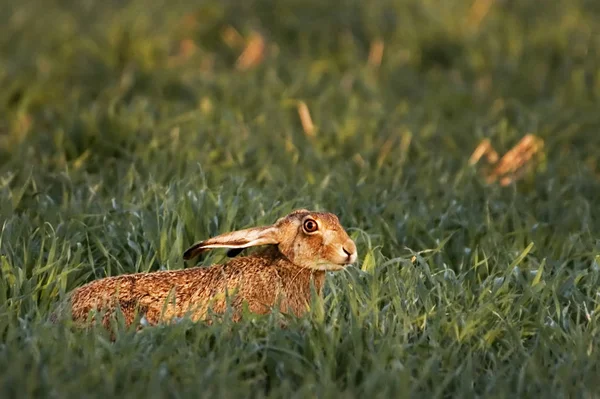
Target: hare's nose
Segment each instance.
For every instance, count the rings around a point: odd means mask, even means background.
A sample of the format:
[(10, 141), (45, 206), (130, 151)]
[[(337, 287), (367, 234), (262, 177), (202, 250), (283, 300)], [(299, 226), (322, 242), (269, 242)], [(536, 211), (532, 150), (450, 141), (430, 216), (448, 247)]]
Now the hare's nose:
[(350, 263), (354, 263), (355, 260), (356, 262), (357, 254), (356, 247), (353, 241), (350, 241), (345, 244), (342, 247), (343, 252), (347, 255), (347, 262)]

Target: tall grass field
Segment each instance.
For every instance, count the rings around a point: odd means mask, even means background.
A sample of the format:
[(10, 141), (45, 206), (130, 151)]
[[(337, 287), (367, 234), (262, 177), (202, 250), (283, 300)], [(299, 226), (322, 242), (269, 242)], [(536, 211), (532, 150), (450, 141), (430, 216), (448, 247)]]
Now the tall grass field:
[[(600, 389), (600, 2), (594, 0), (342, 0), (174, 0), (4, 0), (0, 8), (0, 398), (452, 398), (599, 398)], [(357, 244), (359, 259), (352, 267), (328, 274), (322, 298), (314, 298), (310, 312), (282, 327), (276, 314), (208, 324), (188, 321), (136, 330), (118, 323), (114, 339), (103, 328), (76, 329), (67, 321), (52, 323), (49, 316), (74, 288), (105, 276), (192, 267), (181, 255), (193, 242), (233, 230), (271, 223), (297, 207), (334, 212)], [(488, 155), (470, 163), (473, 152), (486, 139), (500, 159), (529, 134), (537, 138), (539, 146), (507, 180), (488, 179), (501, 162)], [(226, 261), (225, 251), (217, 249), (198, 261), (203, 266)]]

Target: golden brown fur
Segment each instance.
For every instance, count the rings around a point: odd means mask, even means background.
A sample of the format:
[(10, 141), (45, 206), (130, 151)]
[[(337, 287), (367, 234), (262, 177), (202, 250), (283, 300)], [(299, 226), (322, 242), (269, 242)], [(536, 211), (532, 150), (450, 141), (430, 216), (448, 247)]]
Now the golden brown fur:
[(195, 244), (185, 252), (184, 258), (189, 259), (211, 248), (244, 248), (256, 245), (269, 245), (266, 249), (251, 255), (232, 259), (224, 264), (173, 271), (164, 271), (117, 276), (94, 281), (73, 291), (70, 299), (71, 315), (76, 322), (85, 322), (91, 311), (104, 310), (102, 324), (109, 329), (111, 315), (119, 308), (128, 326), (135, 321), (136, 314), (150, 324), (154, 324), (188, 316), (194, 321), (207, 319), (209, 308), (216, 314), (225, 313), (228, 302), (234, 311), (233, 318), (239, 320), (244, 304), (253, 313), (266, 314), (278, 303), (282, 312), (300, 316), (306, 312), (311, 298), (311, 283), (315, 287), (317, 295), (321, 294), (326, 270), (339, 270), (356, 260), (356, 248), (334, 214), (297, 210), (280, 219), (273, 226), (257, 227), (224, 234)]

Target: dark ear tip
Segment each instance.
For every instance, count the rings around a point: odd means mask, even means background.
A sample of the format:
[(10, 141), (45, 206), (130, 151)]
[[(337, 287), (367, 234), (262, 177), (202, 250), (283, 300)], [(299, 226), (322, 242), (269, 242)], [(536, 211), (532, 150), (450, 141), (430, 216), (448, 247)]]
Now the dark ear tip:
[(231, 248), (233, 249), (229, 249), (226, 254), (228, 257), (232, 258), (240, 254), (244, 249), (245, 248)]
[(186, 250), (183, 255), (183, 259), (185, 260), (189, 260), (193, 258), (198, 255), (201, 251), (199, 249), (199, 245), (194, 245)]

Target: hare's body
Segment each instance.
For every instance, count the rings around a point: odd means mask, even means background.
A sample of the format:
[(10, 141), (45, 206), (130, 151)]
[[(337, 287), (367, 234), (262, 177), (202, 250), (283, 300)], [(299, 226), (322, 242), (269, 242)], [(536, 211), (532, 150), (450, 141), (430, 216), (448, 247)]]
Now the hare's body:
[(243, 248), (261, 245), (270, 245), (267, 249), (251, 255), (232, 259), (224, 264), (171, 271), (132, 274), (106, 278), (92, 282), (73, 291), (69, 300), (71, 315), (76, 322), (86, 322), (91, 312), (100, 311), (104, 314), (102, 322), (107, 328), (110, 324), (111, 317), (119, 308), (129, 326), (138, 317), (149, 324), (153, 324), (187, 316), (195, 320), (206, 320), (210, 310), (216, 314), (225, 313), (228, 303), (232, 307), (234, 319), (239, 319), (245, 306), (253, 313), (266, 314), (277, 304), (282, 312), (300, 316), (307, 312), (314, 286), (317, 294), (321, 294), (326, 271), (340, 270), (357, 259), (356, 246), (341, 226), (337, 217), (333, 214), (312, 212), (301, 209), (293, 212), (270, 226), (257, 227), (223, 234), (195, 244), (184, 253), (184, 259), (191, 259), (204, 251), (216, 248), (232, 248), (229, 254), (236, 254)]
[(74, 321), (86, 321), (91, 311), (104, 310), (104, 317), (102, 323), (109, 328), (111, 314), (119, 307), (128, 325), (134, 322), (136, 315), (151, 324), (155, 324), (187, 316), (195, 321), (206, 320), (209, 308), (216, 314), (225, 312), (228, 303), (232, 307), (234, 319), (238, 319), (245, 303), (251, 312), (258, 314), (268, 313), (275, 305), (279, 305), (282, 312), (294, 314), (299, 317), (307, 310), (311, 299), (312, 286), (320, 295), (326, 272), (298, 267), (288, 261), (274, 247), (246, 257), (234, 258), (225, 264), (170, 271), (124, 275), (106, 278), (92, 282), (74, 291), (71, 298), (71, 310)]

